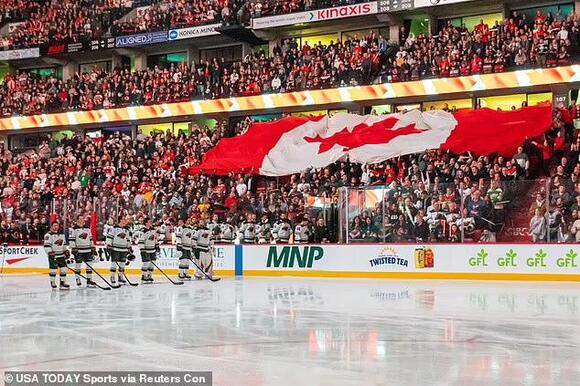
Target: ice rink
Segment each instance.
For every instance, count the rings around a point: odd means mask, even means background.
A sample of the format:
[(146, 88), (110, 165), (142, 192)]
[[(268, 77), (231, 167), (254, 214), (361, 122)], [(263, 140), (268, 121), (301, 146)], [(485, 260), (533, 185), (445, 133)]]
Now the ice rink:
[(180, 287), (161, 283), (164, 279), (159, 277), (154, 285), (122, 288), (118, 290), (74, 289), (68, 292), (51, 291), (45, 276), (0, 276), (0, 373), (7, 370), (206, 370), (214, 371), (214, 385), (228, 386), (405, 385), (580, 385), (580, 283), (396, 281), (376, 280), (284, 278), (227, 278), (217, 283), (202, 281), (189, 282)]

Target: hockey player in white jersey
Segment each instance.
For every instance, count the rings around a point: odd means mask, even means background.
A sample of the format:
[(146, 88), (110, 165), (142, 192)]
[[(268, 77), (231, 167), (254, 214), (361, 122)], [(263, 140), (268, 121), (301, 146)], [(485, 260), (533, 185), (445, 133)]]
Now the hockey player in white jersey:
[(145, 227), (145, 223), (144, 218), (140, 215), (133, 223), (130, 228), (132, 237), (132, 243), (134, 244), (138, 244), (140, 239), (141, 239), (141, 235)]
[(271, 225), (267, 214), (263, 214), (261, 221), (256, 227), (256, 231), (258, 240), (258, 244), (265, 244), (270, 243), (271, 239)]
[(60, 290), (68, 290), (70, 286), (66, 282), (67, 265), (66, 260), (68, 251), (66, 248), (65, 235), (60, 231), (60, 226), (58, 222), (54, 222), (51, 224), (50, 231), (44, 236), (44, 248), (48, 256), (50, 284), (53, 290), (57, 288), (56, 282), (57, 272), (60, 278)]
[(257, 240), (256, 226), (255, 221), (255, 215), (251, 213), (248, 217), (248, 221), (243, 223), (239, 229), (240, 238), (244, 244), (255, 244)]
[(292, 228), (290, 224), (286, 218), (285, 212), (281, 213), (279, 218), (274, 225), (272, 234), (273, 232), (274, 239), (277, 244), (288, 244), (290, 239), (292, 235)]
[[(75, 262), (75, 277), (77, 286), (81, 286), (80, 274), (83, 263), (89, 263), (93, 261), (95, 250), (90, 227), (86, 226), (86, 220), (83, 216), (79, 216), (76, 226), (71, 229), (69, 236), (69, 244), (71, 247)], [(94, 288), (95, 284), (92, 278), (93, 271), (87, 264), (86, 267), (87, 287)]]
[[(196, 234), (197, 248), (199, 252), (199, 266), (209, 277), (213, 277), (213, 259), (212, 255), (213, 245), (213, 236), (210, 230), (206, 226), (204, 220), (200, 220), (199, 227)], [(195, 276), (199, 279), (203, 279), (204, 277), (201, 272), (196, 272)]]
[(118, 267), (118, 279), (120, 284), (125, 284), (126, 282), (124, 277), (125, 267), (127, 260), (127, 258), (131, 251), (132, 239), (129, 229), (129, 219), (126, 217), (122, 217), (118, 225), (110, 229), (106, 239), (106, 247), (111, 257), (110, 279), (112, 283), (116, 283), (116, 273)]
[(105, 240), (110, 231), (114, 228), (115, 221), (114, 221), (113, 217), (110, 217), (104, 225), (103, 227), (103, 231), (102, 235)]
[(311, 232), (308, 220), (304, 219), (302, 222), (297, 224), (294, 231), (294, 243), (297, 244), (303, 244), (308, 243), (309, 239), (311, 235)]
[(190, 280), (189, 270), (190, 260), (194, 257), (192, 252), (194, 235), (193, 222), (189, 218), (176, 234), (176, 245), (179, 261), (179, 271), (178, 278), (181, 280)]
[(235, 228), (233, 224), (232, 226), (233, 221), (231, 217), (232, 216), (227, 216), (226, 221), (225, 223), (220, 224), (220, 238), (219, 242), (228, 244), (232, 244), (235, 242), (236, 234), (236, 230)]
[(153, 224), (151, 219), (145, 219), (145, 226), (141, 231), (138, 244), (142, 261), (142, 268), (141, 266), (142, 274), (141, 279), (142, 283), (150, 283), (154, 281), (152, 275), (154, 271), (154, 267), (151, 262), (156, 260), (156, 256), (159, 250), (158, 233), (157, 229), (153, 228)]
[(207, 224), (207, 228), (211, 231), (214, 236), (214, 242), (220, 242), (220, 238), (221, 230), (219, 221), (219, 217), (216, 213), (212, 215), (212, 221)]

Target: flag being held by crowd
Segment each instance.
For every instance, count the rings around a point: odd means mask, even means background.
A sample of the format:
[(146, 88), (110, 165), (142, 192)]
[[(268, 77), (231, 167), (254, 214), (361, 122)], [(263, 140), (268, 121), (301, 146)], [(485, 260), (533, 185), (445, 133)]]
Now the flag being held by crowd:
[(416, 153), (431, 149), (440, 149), (458, 154), (469, 152), (476, 155), (488, 155), (494, 153), (508, 157), (512, 156), (525, 139), (540, 136), (552, 127), (552, 110), (549, 103), (514, 111), (504, 112), (486, 109), (461, 111), (453, 113), (442, 111), (414, 111), (380, 116), (370, 115), (338, 114), (332, 117), (324, 116), (310, 118), (290, 117), (267, 123), (256, 123), (244, 134), (238, 137), (222, 139), (215, 148), (207, 153), (198, 169), (199, 172), (222, 175), (232, 172), (249, 173), (272, 176), (281, 176), (301, 172), (307, 169), (324, 167), (348, 156), (351, 162), (362, 163), (378, 163), (398, 156)]

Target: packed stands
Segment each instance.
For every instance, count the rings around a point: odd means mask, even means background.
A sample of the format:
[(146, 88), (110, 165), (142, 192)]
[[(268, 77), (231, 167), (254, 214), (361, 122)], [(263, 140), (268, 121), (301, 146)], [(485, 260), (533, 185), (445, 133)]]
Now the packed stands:
[(38, 3), (33, 0), (5, 0), (0, 3), (0, 26), (1, 26), (7, 23), (14, 23), (23, 21), (29, 18), (33, 13), (37, 11), (38, 7)]
[(261, 51), (247, 55), (239, 62), (227, 63), (223, 60), (202, 61), (190, 63), (172, 64), (167, 68), (151, 68), (133, 72), (117, 68), (108, 74), (97, 67), (89, 73), (77, 74), (63, 81), (54, 77), (43, 78), (21, 71), (7, 76), (0, 90), (0, 111), (3, 117), (73, 110), (84, 110), (183, 101), (205, 98), (218, 98), (359, 85), (496, 72), (519, 68), (556, 66), (570, 64), (570, 57), (580, 38), (578, 24), (574, 14), (565, 19), (536, 21), (534, 25), (526, 24), (525, 20), (511, 18), (493, 28), (481, 23), (471, 33), (449, 25), (436, 36), (408, 36), (400, 47), (373, 33), (326, 46), (315, 42), (304, 41), (300, 48), (295, 39), (286, 39), (276, 46), (270, 56)]
[(136, 17), (131, 19), (120, 21), (115, 21), (111, 29), (113, 36), (143, 32), (164, 31), (176, 28), (183, 28), (215, 23), (232, 24), (236, 19), (236, 11), (243, 2), (239, 1), (220, 1), (214, 0), (208, 1), (194, 0), (196, 1), (174, 0), (169, 0), (156, 3), (143, 11), (137, 13)]
[(298, 1), (266, 1), (262, 0), (254, 1), (227, 0), (223, 1), (179, 0), (167, 0), (155, 3), (132, 19), (115, 22), (111, 31), (113, 35), (120, 35), (141, 32), (163, 31), (171, 29), (184, 28), (208, 24), (221, 23), (227, 25), (234, 23), (249, 24), (250, 18), (285, 14), (302, 11), (333, 7), (364, 2), (369, 0), (343, 1), (329, 1), (325, 0), (319, 1), (312, 0)]
[[(462, 240), (495, 241), (503, 225), (520, 210), (514, 205), (525, 197), (532, 197), (533, 202), (524, 211), (525, 221), (530, 223), (530, 237), (537, 241), (578, 241), (580, 237), (579, 214), (580, 136), (569, 128), (570, 118), (578, 115), (577, 107), (556, 110), (554, 128), (546, 137), (547, 149), (539, 149), (532, 138), (512, 158), (459, 156), (437, 151), (431, 151), (374, 165), (361, 165), (339, 162), (328, 167), (278, 179), (233, 174), (223, 177), (199, 175), (193, 171), (205, 153), (229, 132), (243, 133), (252, 121), (243, 119), (236, 127), (228, 128), (226, 122), (220, 122), (213, 132), (204, 127), (194, 127), (190, 135), (159, 134), (147, 137), (140, 133), (135, 139), (118, 134), (97, 140), (76, 137), (66, 140), (45, 142), (35, 151), (16, 154), (3, 150), (0, 157), (2, 199), (0, 237), (7, 242), (23, 242), (41, 239), (51, 219), (57, 217), (71, 223), (78, 215), (96, 213), (100, 232), (107, 221), (124, 213), (135, 216), (151, 215), (172, 226), (189, 217), (229, 221), (237, 226), (251, 217), (272, 224), (282, 216), (294, 225), (300, 224), (312, 228), (311, 242), (336, 241), (338, 237), (336, 218), (323, 218), (321, 212), (308, 204), (310, 197), (324, 197), (330, 203), (337, 204), (339, 187), (363, 187), (387, 185), (385, 202), (356, 216), (349, 226), (349, 241), (439, 241), (458, 242)], [(546, 150), (559, 154), (546, 166), (537, 161)], [(540, 182), (546, 172), (551, 179), (548, 193)]]
[(127, 12), (130, 8), (130, 2), (123, 0), (64, 0), (57, 2), (36, 1), (26, 2), (22, 6), (29, 6), (18, 13), (26, 12), (20, 16), (26, 16), (24, 23), (20, 25), (6, 37), (0, 39), (0, 46), (6, 49), (15, 49), (44, 46), (51, 46), (81, 42), (94, 38), (100, 37), (107, 33), (113, 22)]

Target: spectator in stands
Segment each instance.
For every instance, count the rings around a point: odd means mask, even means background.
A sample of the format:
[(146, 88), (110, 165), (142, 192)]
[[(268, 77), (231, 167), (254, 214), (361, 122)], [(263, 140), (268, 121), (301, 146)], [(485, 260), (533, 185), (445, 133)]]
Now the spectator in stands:
[(534, 211), (534, 215), (530, 221), (529, 228), (529, 233), (532, 238), (532, 242), (540, 242), (545, 241), (547, 230), (547, 221), (545, 215), (543, 215), (540, 209), (536, 208)]
[(578, 242), (576, 243), (580, 242), (580, 211), (579, 211), (577, 212), (576, 213), (576, 218), (573, 223), (570, 230), (571, 236), (573, 241)]

